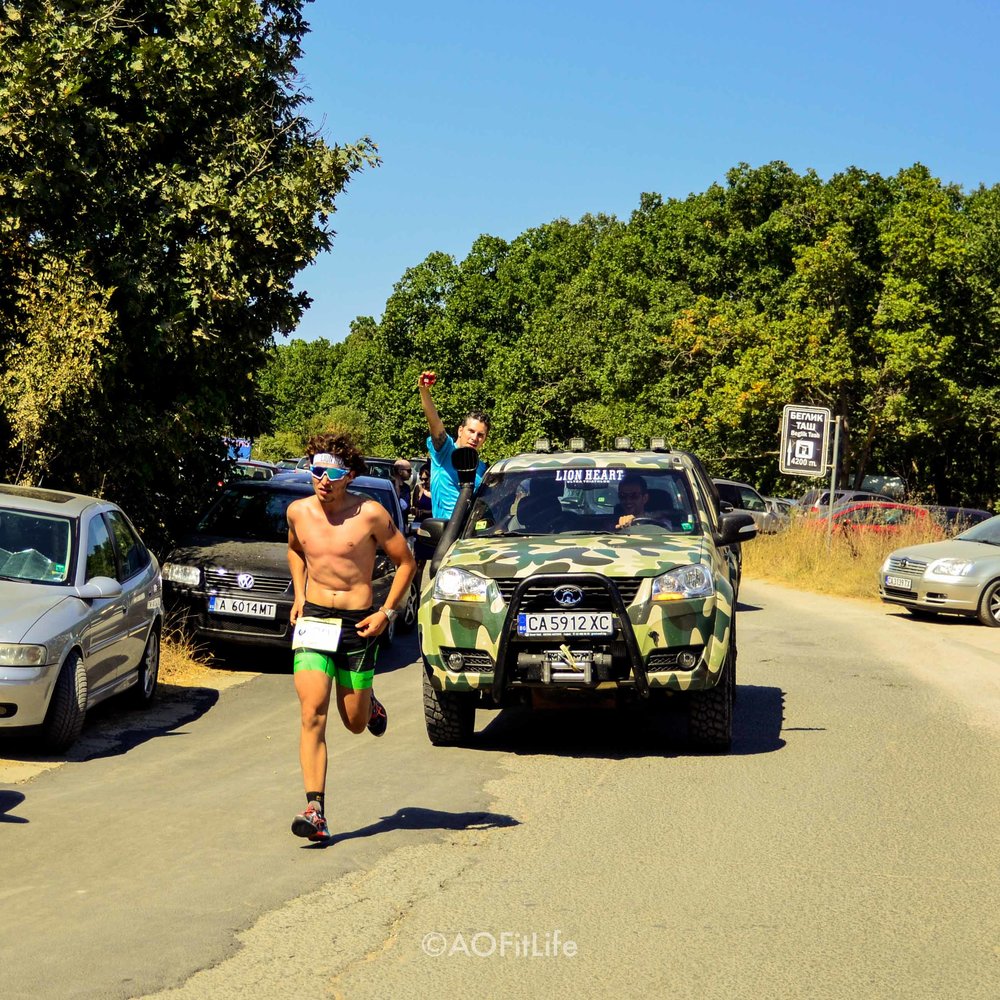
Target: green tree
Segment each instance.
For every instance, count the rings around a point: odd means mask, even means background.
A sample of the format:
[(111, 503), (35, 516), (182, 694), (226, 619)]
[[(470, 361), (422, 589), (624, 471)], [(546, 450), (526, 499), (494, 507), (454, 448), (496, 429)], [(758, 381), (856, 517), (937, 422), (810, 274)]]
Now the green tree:
[[(333, 203), (353, 172), (377, 160), (370, 140), (330, 147), (307, 120), (295, 68), (306, 29), (302, 0), (98, 0), (87, 3), (28, 0), (0, 12), (0, 266), (0, 307), (7, 321), (1, 335), (7, 352), (27, 343), (33, 322), (16, 292), (26, 274), (38, 281), (47, 260), (69, 260), (94, 288), (110, 290), (109, 362), (89, 398), (95, 420), (79, 420), (74, 445), (76, 487), (93, 490), (107, 473), (107, 492), (141, 512), (149, 500), (147, 478), (155, 473), (168, 510), (210, 477), (223, 431), (255, 435), (270, 423), (255, 374), (265, 365), (275, 334), (292, 332), (309, 298), (292, 287), (296, 274), (330, 245)], [(23, 452), (15, 448), (0, 457), (7, 475), (17, 474)], [(95, 426), (116, 427), (116, 434), (95, 434)]]

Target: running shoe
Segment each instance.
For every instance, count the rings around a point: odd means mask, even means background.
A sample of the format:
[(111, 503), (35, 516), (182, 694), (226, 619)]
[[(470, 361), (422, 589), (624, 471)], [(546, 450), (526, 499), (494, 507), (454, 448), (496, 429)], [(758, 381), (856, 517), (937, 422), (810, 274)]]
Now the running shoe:
[(387, 726), (387, 714), (385, 708), (372, 692), (371, 697), (371, 712), (369, 721), (367, 725), (368, 730), (376, 737), (381, 737), (385, 733)]
[(326, 839), (330, 836), (326, 819), (320, 811), (317, 802), (310, 802), (305, 811), (294, 818), (291, 825), (291, 830), (296, 836), (303, 837), (316, 841)]

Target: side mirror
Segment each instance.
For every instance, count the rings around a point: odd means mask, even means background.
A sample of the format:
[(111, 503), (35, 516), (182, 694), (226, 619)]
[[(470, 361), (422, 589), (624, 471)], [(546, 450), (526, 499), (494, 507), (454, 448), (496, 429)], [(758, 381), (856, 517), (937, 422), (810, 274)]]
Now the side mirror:
[(435, 550), (443, 535), (449, 520), (439, 518), (425, 518), (420, 522), (416, 532), (417, 541), (431, 549)]
[(720, 528), (715, 537), (716, 543), (720, 545), (729, 545), (750, 540), (757, 535), (757, 526), (750, 514), (743, 511), (733, 511), (722, 514), (720, 521)]
[(97, 575), (75, 589), (76, 596), (83, 600), (105, 599), (122, 596), (123, 590), (120, 582), (109, 577)]
[(476, 449), (468, 447), (455, 448), (452, 454), (452, 463), (457, 475), (459, 486), (475, 483), (475, 475), (479, 465), (480, 458)]

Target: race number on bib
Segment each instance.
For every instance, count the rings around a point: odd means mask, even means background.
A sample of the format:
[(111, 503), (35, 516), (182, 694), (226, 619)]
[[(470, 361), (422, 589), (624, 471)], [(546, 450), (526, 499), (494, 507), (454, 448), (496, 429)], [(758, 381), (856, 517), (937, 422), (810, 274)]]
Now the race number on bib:
[(324, 619), (305, 617), (299, 617), (295, 626), (292, 641), (292, 649), (309, 649), (324, 652), (335, 652), (338, 648), (342, 630), (342, 619)]

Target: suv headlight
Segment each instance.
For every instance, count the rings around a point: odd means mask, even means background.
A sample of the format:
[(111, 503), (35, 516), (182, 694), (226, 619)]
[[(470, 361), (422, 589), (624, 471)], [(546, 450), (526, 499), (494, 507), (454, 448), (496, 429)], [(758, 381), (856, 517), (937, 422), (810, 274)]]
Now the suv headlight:
[(46, 663), (47, 653), (46, 647), (42, 645), (11, 643), (0, 643), (0, 666), (33, 667), (42, 666)]
[(162, 577), (171, 582), (191, 587), (197, 587), (201, 580), (201, 573), (198, 567), (167, 562), (162, 565)]
[(485, 603), (487, 598), (488, 579), (459, 568), (446, 568), (436, 574), (433, 595), (435, 600)]
[(708, 597), (714, 595), (714, 581), (711, 571), (701, 563), (674, 569), (654, 579), (652, 587), (652, 600), (662, 602), (693, 598)]
[(935, 561), (930, 564), (925, 572), (925, 578), (952, 578), (966, 576), (972, 571), (975, 562), (956, 558), (943, 558)]

